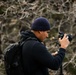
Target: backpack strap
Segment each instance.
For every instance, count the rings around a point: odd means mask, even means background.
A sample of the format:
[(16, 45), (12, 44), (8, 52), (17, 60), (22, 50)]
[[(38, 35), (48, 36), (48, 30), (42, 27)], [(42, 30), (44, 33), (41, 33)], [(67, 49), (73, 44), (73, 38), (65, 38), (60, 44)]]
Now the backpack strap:
[(29, 37), (25, 40), (22, 38), (18, 43), (21, 47), (26, 41), (31, 40), (36, 40), (37, 42), (37, 39), (33, 37), (34, 38), (30, 37)]

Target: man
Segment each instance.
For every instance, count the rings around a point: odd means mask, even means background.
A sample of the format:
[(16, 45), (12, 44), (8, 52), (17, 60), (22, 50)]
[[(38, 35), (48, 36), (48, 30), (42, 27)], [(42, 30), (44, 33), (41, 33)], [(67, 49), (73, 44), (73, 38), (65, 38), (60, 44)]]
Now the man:
[(57, 70), (60, 66), (63, 60), (65, 55), (66, 49), (69, 44), (68, 38), (66, 37), (66, 33), (63, 38), (64, 39), (59, 38), (59, 41), (61, 45), (57, 54), (54, 56), (50, 54), (43, 43), (42, 43), (44, 40), (45, 39), (48, 37), (48, 30), (50, 30), (50, 25), (47, 19), (43, 17), (41, 17), (37, 18), (32, 24), (31, 27), (31, 31), (22, 32), (21, 35), (22, 33), (22, 38), (25, 40), (27, 40), (23, 46), (23, 53), (22, 51), (23, 59), (23, 63), (24, 67), (25, 75), (49, 75), (48, 68), (53, 70)]

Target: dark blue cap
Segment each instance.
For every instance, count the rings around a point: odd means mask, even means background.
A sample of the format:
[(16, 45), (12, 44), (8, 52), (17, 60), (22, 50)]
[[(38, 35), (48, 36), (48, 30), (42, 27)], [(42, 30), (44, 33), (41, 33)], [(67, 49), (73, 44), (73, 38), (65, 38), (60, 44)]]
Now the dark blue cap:
[(33, 30), (35, 30), (38, 31), (36, 30), (41, 31), (45, 31), (50, 30), (50, 25), (49, 21), (45, 18), (44, 17), (40, 17), (38, 18), (32, 23), (31, 28)]

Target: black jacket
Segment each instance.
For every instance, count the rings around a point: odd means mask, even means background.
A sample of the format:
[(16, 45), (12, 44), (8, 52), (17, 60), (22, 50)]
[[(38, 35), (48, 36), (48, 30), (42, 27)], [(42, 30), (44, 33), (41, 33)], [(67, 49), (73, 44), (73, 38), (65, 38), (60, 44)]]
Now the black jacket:
[(46, 48), (41, 42), (32, 32), (28, 31), (20, 33), (22, 34), (22, 38), (24, 38), (24, 40), (30, 37), (32, 38), (36, 38), (35, 39), (31, 39), (25, 42), (24, 47), (23, 45), (23, 50), (22, 54), (23, 56), (23, 60), (24, 68), (26, 75), (49, 75), (48, 68), (52, 69), (53, 70), (57, 70), (60, 66), (62, 62), (65, 55), (65, 50), (62, 48), (60, 48), (57, 55), (56, 56), (52, 56), (47, 50)]

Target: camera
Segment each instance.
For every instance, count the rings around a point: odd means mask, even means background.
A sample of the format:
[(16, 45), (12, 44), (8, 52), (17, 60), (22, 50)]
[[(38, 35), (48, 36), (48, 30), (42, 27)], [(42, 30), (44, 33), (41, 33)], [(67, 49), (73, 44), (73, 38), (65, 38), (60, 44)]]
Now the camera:
[[(71, 42), (73, 38), (74, 37), (70, 34), (67, 34), (69, 42), (70, 41)], [(61, 39), (64, 37), (64, 33), (63, 32), (59, 32), (58, 38), (62, 38)]]

